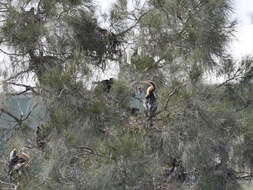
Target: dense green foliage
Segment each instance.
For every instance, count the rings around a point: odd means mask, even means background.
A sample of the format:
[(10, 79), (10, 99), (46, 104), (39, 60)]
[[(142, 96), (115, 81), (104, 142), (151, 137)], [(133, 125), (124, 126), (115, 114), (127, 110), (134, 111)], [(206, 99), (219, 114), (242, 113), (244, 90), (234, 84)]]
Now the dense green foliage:
[[(30, 108), (31, 113), (35, 113), (38, 103), (46, 110), (45, 118), (36, 125), (44, 124), (40, 135), (29, 121), (29, 117), (36, 117), (28, 111), (24, 116), (17, 113), (10, 115), (11, 111), (5, 103), (0, 105), (1, 117), (8, 115), (13, 121), (9, 128), (0, 130), (0, 189), (9, 188), (24, 190), (46, 190), (51, 189), (72, 190), (159, 190), (187, 189), (206, 190), (231, 190), (243, 189), (241, 185), (252, 178), (253, 159), (252, 80), (252, 58), (247, 58), (240, 63), (235, 63), (226, 51), (226, 45), (233, 33), (235, 22), (230, 20), (231, 4), (230, 0), (156, 0), (136, 1), (118, 0), (113, 6), (108, 16), (104, 15), (105, 23), (98, 22), (95, 4), (89, 0), (18, 0), (13, 2), (9, 0), (2, 0), (0, 4), (1, 24), (0, 33), (2, 52), (7, 56), (11, 67), (4, 72), (2, 102), (12, 96), (29, 93), (36, 100)], [(146, 128), (147, 119), (142, 104), (144, 93), (139, 90), (148, 88), (140, 80), (153, 80), (157, 86), (156, 90), (158, 106), (152, 127)], [(14, 148), (25, 151), (33, 159), (20, 175), (14, 175), (11, 180), (7, 177), (9, 153)], [(106, 71), (118, 73), (118, 78), (113, 80), (113, 84), (108, 93), (103, 84), (94, 84), (94, 76), (98, 70), (105, 71), (112, 64), (119, 66), (119, 71)], [(225, 83), (212, 85), (205, 82), (207, 74), (223, 77)], [(28, 86), (31, 79), (35, 81), (35, 86)], [(22, 90), (21, 93), (12, 88), (19, 86)], [(107, 29), (103, 28), (102, 24), (107, 25)], [(38, 141), (39, 136), (43, 141)]]

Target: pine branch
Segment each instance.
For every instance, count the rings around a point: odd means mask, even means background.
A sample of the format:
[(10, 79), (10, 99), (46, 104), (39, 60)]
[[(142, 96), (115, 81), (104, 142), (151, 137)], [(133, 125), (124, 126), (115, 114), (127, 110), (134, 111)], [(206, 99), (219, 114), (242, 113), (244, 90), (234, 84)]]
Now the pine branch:
[(9, 116), (15, 120), (19, 126), (22, 126), (23, 122), (28, 119), (31, 114), (32, 110), (24, 117), (22, 116), (19, 118), (10, 112), (2, 108), (1, 107), (0, 112), (1, 112)]
[(7, 82), (13, 80), (13, 79), (17, 79), (18, 76), (19, 78), (19, 76), (29, 72), (31, 71), (31, 68), (29, 68), (25, 70), (18, 73), (13, 76), (12, 76), (2, 82)]
[(180, 87), (177, 87), (172, 90), (168, 93), (168, 97), (165, 104), (164, 108), (155, 114), (158, 115), (162, 113), (162, 112), (167, 110), (169, 102), (171, 97), (177, 93), (180, 88), (182, 88), (182, 86), (178, 86)]
[(117, 34), (114, 35), (118, 36), (122, 36), (130, 31), (137, 26), (144, 16), (145, 16), (150, 12), (153, 10), (148, 10), (148, 11), (140, 15), (138, 19), (137, 17), (136, 23), (135, 21), (135, 24), (134, 24), (125, 30)]
[(5, 51), (1, 49), (0, 48), (0, 52), (1, 52), (7, 55), (12, 56), (24, 56), (25, 54), (11, 53)]
[(24, 94), (30, 91), (36, 95), (40, 94), (39, 93), (35, 91), (35, 88), (37, 87), (33, 87), (28, 85), (15, 83), (13, 82), (9, 82), (5, 83), (8, 85), (12, 85), (20, 87), (24, 87), (26, 89), (20, 92), (6, 94), (8, 95), (17, 96), (23, 94)]

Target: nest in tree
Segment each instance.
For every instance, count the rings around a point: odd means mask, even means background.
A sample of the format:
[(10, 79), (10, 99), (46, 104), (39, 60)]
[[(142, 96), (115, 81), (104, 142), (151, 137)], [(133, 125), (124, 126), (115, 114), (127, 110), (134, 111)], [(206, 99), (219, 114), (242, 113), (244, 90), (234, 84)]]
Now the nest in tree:
[(120, 44), (119, 35), (116, 34), (106, 29), (99, 27), (96, 20), (93, 19), (88, 15), (85, 12), (79, 11), (77, 16), (69, 18), (68, 22), (71, 27), (72, 27), (74, 35), (74, 37), (76, 41), (79, 45), (86, 53), (86, 54), (97, 62), (97, 66), (103, 63), (107, 60), (115, 60), (119, 57), (121, 56)]

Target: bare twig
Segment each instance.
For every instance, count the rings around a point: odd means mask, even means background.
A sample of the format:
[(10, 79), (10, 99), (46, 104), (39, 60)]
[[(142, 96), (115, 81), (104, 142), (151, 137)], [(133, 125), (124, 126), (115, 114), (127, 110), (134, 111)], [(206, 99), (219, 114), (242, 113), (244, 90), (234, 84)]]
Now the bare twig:
[(3, 114), (4, 113), (12, 118), (20, 125), (22, 125), (22, 119), (19, 118), (14, 115), (8, 111), (2, 108), (0, 110)]
[(177, 87), (175, 88), (169, 92), (168, 97), (166, 101), (166, 103), (163, 109), (156, 113), (156, 115), (158, 115), (164, 111), (167, 110), (169, 102), (171, 97), (178, 92), (179, 88), (180, 88), (182, 87)]
[(12, 118), (16, 121), (19, 126), (22, 126), (22, 123), (26, 120), (28, 119), (31, 114), (32, 111), (30, 111), (23, 119), (23, 116), (22, 116), (19, 118), (10, 112), (2, 108), (1, 107), (0, 112), (4, 113)]
[(147, 15), (148, 13), (152, 11), (153, 10), (148, 10), (148, 11), (139, 16), (140, 17), (136, 20), (135, 24), (134, 24), (125, 30), (115, 35), (117, 36), (121, 36), (127, 33), (137, 26), (143, 17)]
[(0, 52), (1, 52), (7, 55), (14, 56), (24, 56), (26, 54), (24, 54), (10, 53), (5, 51), (1, 49), (0, 48)]
[(240, 70), (238, 69), (234, 74), (233, 76), (228, 79), (217, 86), (216, 88), (218, 88), (226, 84), (231, 81), (236, 79), (237, 78), (241, 76)]
[(5, 181), (0, 180), (0, 183), (5, 185), (9, 185), (15, 187), (16, 185), (16, 184), (4, 182)]
[(21, 75), (22, 75), (31, 71), (31, 68), (28, 68), (28, 69), (21, 71), (13, 76), (12, 76), (7, 79), (3, 81), (6, 82), (13, 80), (14, 79), (15, 79)]
[(90, 154), (102, 157), (108, 157), (104, 155), (95, 151), (91, 148), (86, 146), (76, 146), (73, 148), (77, 149), (82, 150), (87, 153)]
[(25, 84), (20, 84), (12, 82), (6, 82), (6, 84), (12, 85), (20, 87), (24, 87), (26, 89), (20, 92), (10, 93), (7, 95), (13, 95), (14, 96), (23, 94), (29, 91), (30, 91), (35, 94), (38, 95), (38, 91), (37, 93), (34, 89), (37, 87), (33, 87)]

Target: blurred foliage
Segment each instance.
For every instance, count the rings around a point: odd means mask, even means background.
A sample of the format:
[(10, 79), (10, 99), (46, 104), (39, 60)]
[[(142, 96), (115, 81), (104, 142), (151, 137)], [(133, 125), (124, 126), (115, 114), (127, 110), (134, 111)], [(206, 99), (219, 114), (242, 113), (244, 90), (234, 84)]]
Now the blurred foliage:
[[(251, 181), (253, 164), (252, 91), (252, 58), (248, 57), (240, 62), (235, 62), (225, 50), (226, 45), (234, 31), (235, 22), (230, 20), (231, 4), (230, 0), (161, 0), (133, 1), (119, 0), (113, 5), (109, 15), (105, 18), (107, 27), (101, 28), (101, 18), (96, 15), (96, 7), (93, 1), (67, 0), (19, 0), (16, 4), (6, 0), (0, 4), (2, 23), (0, 32), (2, 44), (13, 53), (6, 52), (11, 62), (11, 69), (6, 71), (5, 80), (5, 90), (26, 80), (18, 80), (31, 75), (36, 82), (34, 87), (20, 86), (35, 95), (41, 98), (48, 114), (41, 132), (46, 145), (44, 149), (39, 149), (36, 128), (29, 127), (29, 122), (24, 121), (18, 126), (14, 121), (11, 128), (0, 129), (0, 188), (13, 188), (18, 185), (17, 189), (38, 190), (54, 189), (71, 190), (81, 189), (98, 190), (132, 190), (215, 189), (242, 189), (241, 184)], [(158, 107), (154, 120), (154, 128), (145, 128), (147, 119), (142, 108), (145, 100), (146, 85), (142, 84), (140, 80), (151, 80), (155, 81)], [(33, 158), (21, 175), (16, 173), (11, 182), (7, 177), (9, 152), (14, 148), (27, 153)], [(119, 72), (109, 89), (100, 81), (94, 82), (97, 70), (104, 71), (112, 63), (119, 67)], [(224, 81), (219, 84), (208, 84), (205, 79), (207, 75), (223, 77)], [(22, 119), (22, 115), (9, 116), (15, 121)], [(1, 98), (11, 96), (9, 89)]]

